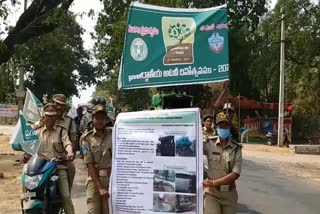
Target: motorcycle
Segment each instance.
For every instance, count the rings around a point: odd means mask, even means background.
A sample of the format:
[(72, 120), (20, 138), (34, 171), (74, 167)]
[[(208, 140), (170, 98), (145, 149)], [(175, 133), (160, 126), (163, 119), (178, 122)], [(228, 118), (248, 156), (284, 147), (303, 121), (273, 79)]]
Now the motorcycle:
[(62, 203), (62, 201), (59, 190), (58, 183), (59, 178), (56, 172), (57, 168), (56, 169), (57, 164), (61, 164), (66, 162), (66, 158), (62, 157), (54, 158), (49, 161), (43, 157), (37, 156), (33, 156), (28, 162), (25, 166), (22, 175), (23, 193), (21, 201), (22, 214), (59, 214), (64, 213)]
[[(269, 131), (266, 135), (267, 141), (267, 145), (271, 146), (273, 145), (277, 145), (278, 139), (278, 138), (277, 134), (274, 134), (270, 132)], [(284, 146), (289, 147), (290, 141), (289, 141), (287, 136), (285, 132), (284, 134), (283, 143)]]

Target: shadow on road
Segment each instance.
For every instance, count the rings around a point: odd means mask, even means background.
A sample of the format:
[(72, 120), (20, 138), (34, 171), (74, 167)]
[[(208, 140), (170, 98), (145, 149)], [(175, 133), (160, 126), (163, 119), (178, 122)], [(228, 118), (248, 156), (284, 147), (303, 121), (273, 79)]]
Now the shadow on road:
[(262, 213), (252, 209), (249, 209), (248, 206), (247, 206), (244, 204), (239, 203), (237, 206), (237, 213), (241, 213), (252, 214), (262, 214)]

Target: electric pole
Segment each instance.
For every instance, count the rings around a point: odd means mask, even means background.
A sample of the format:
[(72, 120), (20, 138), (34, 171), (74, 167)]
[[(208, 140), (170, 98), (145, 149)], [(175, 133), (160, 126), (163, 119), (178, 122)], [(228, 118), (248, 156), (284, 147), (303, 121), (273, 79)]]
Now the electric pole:
[[(22, 58), (21, 63), (21, 64), (19, 68), (19, 87), (16, 93), (18, 100), (18, 110), (21, 111), (23, 110), (23, 105), (25, 94), (26, 93), (24, 87), (24, 76), (25, 72), (24, 61)], [(24, 0), (24, 12), (26, 11), (27, 7), (27, 0)]]
[(284, 114), (284, 79), (285, 59), (285, 17), (283, 7), (281, 10), (281, 41), (280, 60), (280, 76), (279, 95), (279, 104), (278, 123), (278, 146), (282, 147), (283, 145), (283, 134)]

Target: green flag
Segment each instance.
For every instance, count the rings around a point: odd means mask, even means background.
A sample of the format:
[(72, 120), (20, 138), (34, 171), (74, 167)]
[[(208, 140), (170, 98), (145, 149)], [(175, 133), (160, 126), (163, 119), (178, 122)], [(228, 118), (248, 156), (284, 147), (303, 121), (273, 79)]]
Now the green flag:
[(125, 89), (155, 87), (179, 85), (185, 85), (207, 83), (223, 81), (229, 79), (228, 23), (227, 16), (227, 9), (226, 5), (212, 8), (202, 9), (189, 9), (160, 7), (133, 2), (130, 6), (127, 25), (124, 49), (120, 68), (119, 83), (119, 88)]
[(39, 137), (35, 131), (26, 120), (22, 113), (20, 113), (19, 121), (18, 122), (16, 126), (15, 131), (9, 143), (13, 145), (11, 146), (16, 149), (17, 148), (19, 148), (24, 151), (30, 154), (31, 155), (35, 155), (37, 152), (40, 146), (40, 142)]
[(24, 105), (23, 109), (23, 113), (28, 121), (32, 123), (34, 123), (40, 120), (41, 116), (41, 113), (40, 113), (43, 106), (43, 105), (37, 97), (27, 88), (27, 91)]

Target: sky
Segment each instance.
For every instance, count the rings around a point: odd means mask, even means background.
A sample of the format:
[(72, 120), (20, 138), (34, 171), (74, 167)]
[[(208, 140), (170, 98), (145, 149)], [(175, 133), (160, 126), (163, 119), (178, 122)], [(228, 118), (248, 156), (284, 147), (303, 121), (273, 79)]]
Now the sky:
[[(70, 9), (73, 12), (77, 14), (82, 14), (83, 12), (88, 13), (92, 8), (95, 12), (95, 16), (92, 18), (90, 18), (85, 15), (81, 18), (79, 15), (77, 18), (77, 22), (84, 28), (86, 32), (82, 36), (84, 43), (84, 47), (88, 50), (92, 50), (94, 43), (90, 35), (90, 32), (94, 32), (94, 27), (96, 23), (97, 19), (97, 14), (101, 11), (103, 6), (100, 0), (90, 0), (90, 4), (88, 0), (75, 0), (72, 5)], [(79, 91), (79, 97), (75, 96), (72, 97), (72, 102), (75, 107), (79, 104), (88, 102), (91, 98), (92, 95), (95, 90), (95, 85), (88, 87), (85, 90)], [(17, 0), (22, 4), (16, 7), (14, 11), (11, 11), (10, 15), (8, 19), (10, 25), (14, 25), (17, 20), (22, 13), (23, 7), (22, 5), (24, 0)], [(270, 9), (274, 8), (275, 4), (276, 4), (277, 0), (271, 0)], [(3, 34), (0, 39), (3, 39)], [(0, 28), (2, 28), (1, 23)], [(31, 1), (29, 0), (29, 4)], [(313, 0), (316, 1), (318, 0)]]
[[(84, 41), (84, 46), (87, 50), (91, 50), (93, 48), (94, 42), (90, 35), (90, 32), (94, 32), (94, 27), (96, 23), (97, 19), (97, 14), (102, 10), (103, 6), (100, 0), (90, 0), (90, 4), (89, 5), (87, 0), (75, 0), (71, 8), (71, 11), (75, 13), (80, 13), (84, 12), (88, 13), (92, 8), (95, 12), (95, 14), (94, 18), (90, 18), (86, 16), (82, 16), (82, 18), (80, 18), (80, 16), (77, 17), (77, 21), (86, 31), (82, 37)], [(95, 85), (91, 85), (93, 86), (88, 87), (84, 90), (80, 91), (79, 89), (79, 97), (75, 96), (72, 97), (72, 103), (75, 108), (78, 104), (87, 102), (90, 100), (92, 95), (95, 90)]]

